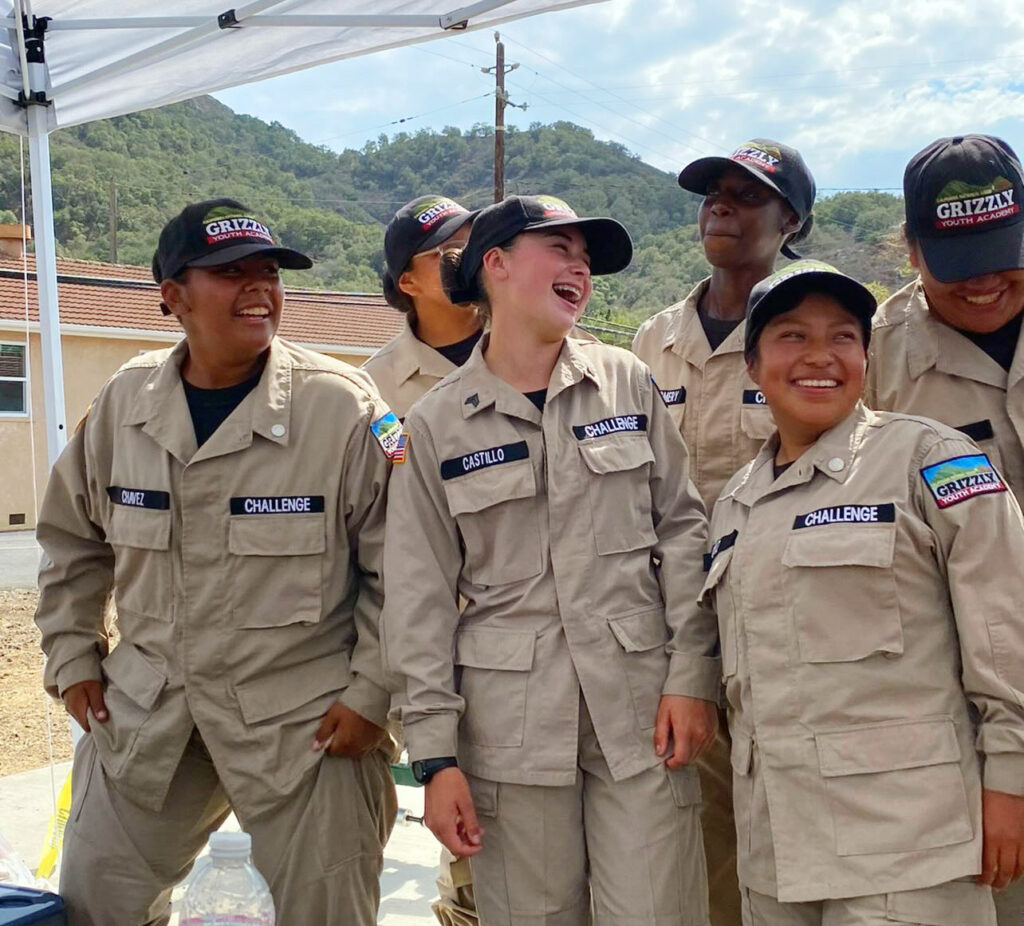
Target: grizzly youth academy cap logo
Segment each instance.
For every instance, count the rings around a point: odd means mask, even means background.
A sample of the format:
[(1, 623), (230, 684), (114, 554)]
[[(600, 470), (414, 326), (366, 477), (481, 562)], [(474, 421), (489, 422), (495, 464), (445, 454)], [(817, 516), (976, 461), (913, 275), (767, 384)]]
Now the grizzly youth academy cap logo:
[(420, 204), (413, 212), (413, 216), (424, 232), (428, 232), (441, 221), (453, 215), (465, 214), (469, 211), (453, 200), (446, 198), (436, 198)]
[(207, 245), (219, 245), (232, 241), (246, 242), (250, 241), (268, 244), (272, 246), (276, 244), (268, 227), (260, 222), (229, 207), (220, 206), (211, 210), (204, 216), (203, 223)]
[(935, 202), (935, 227), (939, 230), (974, 227), (1013, 216), (1021, 212), (1021, 205), (1014, 201), (1015, 191), (1012, 182), (999, 175), (990, 184), (978, 185), (956, 180), (948, 182), (939, 193)]
[(549, 196), (537, 196), (536, 200), (541, 207), (545, 216), (550, 217), (578, 218), (577, 213), (565, 202), (557, 197)]
[(771, 174), (780, 170), (782, 161), (782, 155), (779, 149), (773, 146), (759, 144), (754, 142), (748, 142), (736, 149), (729, 158), (733, 160), (750, 164), (763, 171)]

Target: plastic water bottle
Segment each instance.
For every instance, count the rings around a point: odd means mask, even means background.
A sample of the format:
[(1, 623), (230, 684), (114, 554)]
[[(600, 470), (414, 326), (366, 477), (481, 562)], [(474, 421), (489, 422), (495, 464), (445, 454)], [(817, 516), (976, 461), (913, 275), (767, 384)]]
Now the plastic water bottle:
[(209, 842), (210, 862), (194, 879), (185, 893), (182, 904), (181, 926), (275, 926), (275, 913), (273, 900), (266, 882), (251, 861), (251, 837), (246, 833), (217, 832), (211, 835)]

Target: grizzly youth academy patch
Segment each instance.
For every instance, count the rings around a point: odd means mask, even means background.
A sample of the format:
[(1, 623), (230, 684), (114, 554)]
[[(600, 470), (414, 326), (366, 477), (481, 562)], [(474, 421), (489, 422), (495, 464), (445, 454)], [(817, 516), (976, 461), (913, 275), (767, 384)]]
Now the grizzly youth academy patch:
[(922, 468), (920, 473), (941, 510), (979, 495), (1008, 491), (1006, 485), (985, 454), (973, 454), (953, 458)]
[(405, 444), (402, 440), (403, 430), (402, 424), (394, 413), (389, 412), (371, 423), (371, 431), (381, 447), (387, 459), (394, 462), (399, 458), (399, 462), (404, 461), (405, 455)]

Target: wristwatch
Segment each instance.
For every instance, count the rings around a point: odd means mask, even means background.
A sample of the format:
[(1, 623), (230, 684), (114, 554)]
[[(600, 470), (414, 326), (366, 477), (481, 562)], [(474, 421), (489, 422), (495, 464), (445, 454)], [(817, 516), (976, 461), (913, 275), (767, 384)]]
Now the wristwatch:
[(441, 757), (414, 761), (411, 766), (414, 779), (420, 784), (427, 784), (435, 774), (444, 769), (451, 767), (459, 767), (456, 757)]

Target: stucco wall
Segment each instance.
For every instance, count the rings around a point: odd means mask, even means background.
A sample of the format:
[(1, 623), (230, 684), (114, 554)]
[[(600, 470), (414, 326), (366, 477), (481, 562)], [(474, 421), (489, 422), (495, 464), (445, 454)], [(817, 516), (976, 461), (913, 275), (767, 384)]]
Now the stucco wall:
[[(44, 417), (40, 340), (37, 333), (30, 333), (29, 376), (32, 399), (33, 419), (0, 415), (0, 531), (29, 529), (35, 527), (35, 506), (33, 502), (33, 436), (34, 440), (35, 473), (38, 497), (41, 502), (48, 471)], [(72, 336), (62, 337), (67, 424), (71, 433), (101, 386), (123, 363), (144, 351), (169, 347), (172, 342), (154, 340)], [(25, 332), (0, 328), (0, 343), (25, 343)], [(365, 361), (366, 357), (326, 352), (357, 367)], [(11, 525), (11, 515), (25, 515), (25, 524)]]

